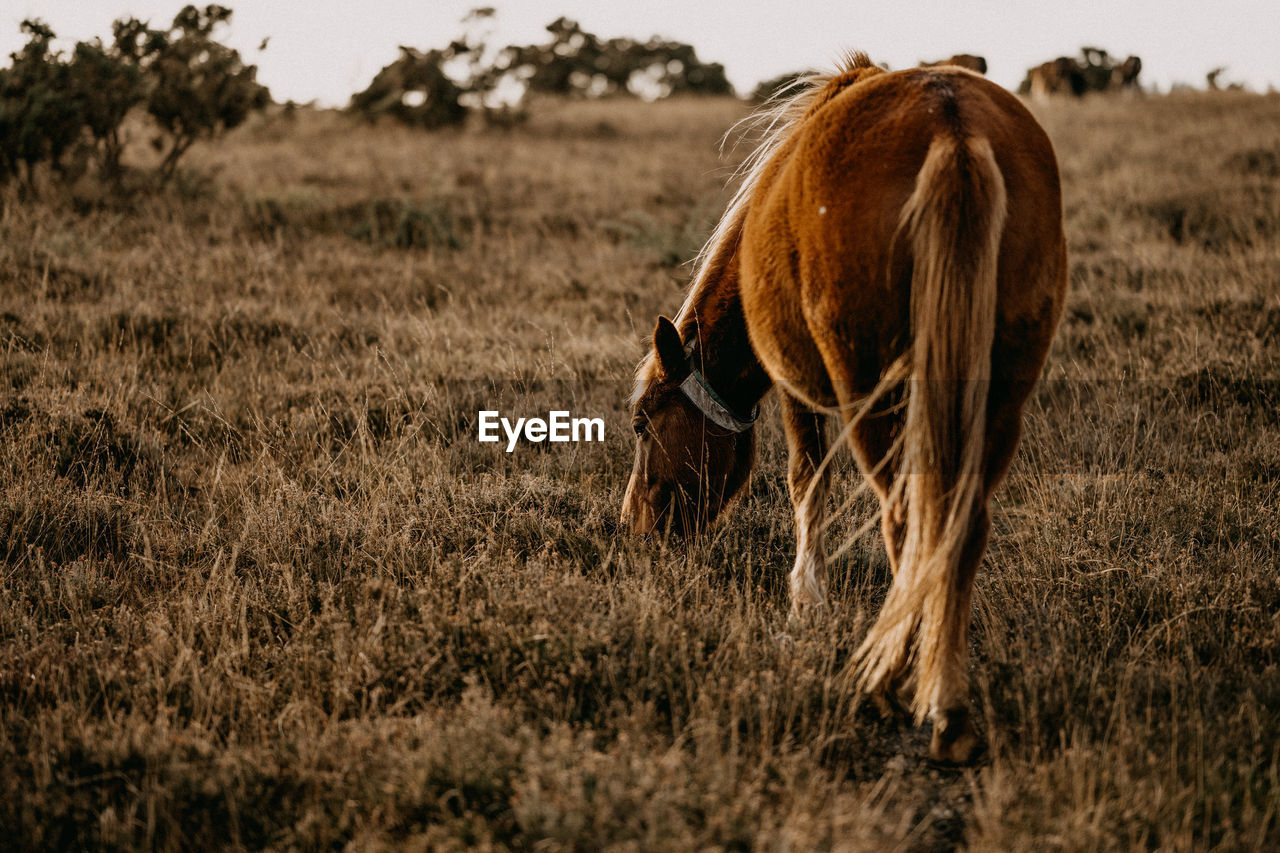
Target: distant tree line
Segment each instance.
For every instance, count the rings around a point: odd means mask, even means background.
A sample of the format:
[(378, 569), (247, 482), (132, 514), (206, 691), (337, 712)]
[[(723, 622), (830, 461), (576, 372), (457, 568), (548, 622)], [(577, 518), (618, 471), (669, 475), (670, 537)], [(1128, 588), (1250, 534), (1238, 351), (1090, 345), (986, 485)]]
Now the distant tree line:
[(369, 119), (390, 116), (415, 125), (431, 128), (459, 124), (475, 111), (492, 120), (518, 118), (527, 99), (540, 94), (584, 98), (621, 95), (661, 98), (679, 94), (725, 95), (734, 93), (721, 64), (702, 62), (691, 45), (655, 37), (643, 42), (628, 38), (603, 39), (583, 29), (579, 23), (562, 16), (545, 27), (550, 37), (540, 44), (507, 46), (496, 50), (477, 34), (477, 25), (494, 17), (493, 8), (473, 9), (464, 20), (468, 33), (444, 48), (422, 51), (402, 45), (398, 59), (381, 70), (366, 89), (353, 96), (349, 110)]
[[(95, 163), (99, 173), (118, 187), (125, 172), (126, 120), (134, 111), (146, 113), (155, 131), (152, 143), (161, 156), (156, 171), (161, 183), (172, 178), (180, 160), (195, 142), (242, 124), (251, 112), (270, 104), (269, 91), (256, 81), (257, 68), (217, 39), (217, 30), (231, 20), (232, 10), (221, 5), (185, 6), (165, 28), (131, 17), (115, 20), (109, 42), (98, 38), (77, 43), (68, 56), (53, 49), (55, 33), (41, 20), (25, 20), (20, 26), (28, 41), (0, 71), (0, 186), (16, 181), (33, 190), (37, 167), (47, 165), (54, 175), (74, 178)], [(665, 39), (601, 38), (564, 16), (546, 25), (547, 38), (537, 44), (496, 47), (484, 32), (496, 16), (493, 7), (480, 7), (464, 16), (462, 35), (446, 46), (423, 50), (402, 45), (399, 57), (378, 72), (367, 87), (350, 98), (349, 112), (371, 120), (390, 117), (415, 126), (434, 128), (458, 125), (477, 113), (493, 124), (523, 121), (529, 101), (541, 95), (584, 98), (620, 95), (653, 99), (685, 94), (726, 95), (734, 93), (721, 64), (701, 61), (692, 45)], [(1034, 95), (1138, 88), (1141, 60), (1134, 55), (1121, 62), (1099, 48), (1085, 47), (1079, 58), (1061, 57), (1029, 70), (1020, 91)], [(796, 72), (762, 82), (753, 95), (758, 101), (793, 90), (807, 74)], [(983, 73), (987, 62), (980, 56), (959, 54), (935, 64), (958, 64)], [(1218, 68), (1207, 77), (1210, 88), (1217, 88)]]
[(213, 33), (233, 15), (227, 7), (209, 5), (202, 8), (186, 5), (167, 28), (155, 29), (133, 17), (114, 21), (110, 42), (97, 39), (76, 44), (69, 57), (51, 48), (56, 34), (40, 20), (25, 20), (21, 26), (28, 42), (0, 72), (0, 185), (18, 179), (33, 188), (35, 167), (47, 163), (57, 175), (70, 176), (87, 159), (95, 160), (105, 178), (118, 182), (124, 170), (125, 119), (134, 108), (144, 109), (159, 131), (152, 144), (163, 154), (158, 169), (162, 181), (171, 178), (181, 158), (195, 142), (241, 124), (251, 111), (269, 104), (269, 91), (256, 81), (256, 66), (245, 64), (237, 51), (218, 42)]

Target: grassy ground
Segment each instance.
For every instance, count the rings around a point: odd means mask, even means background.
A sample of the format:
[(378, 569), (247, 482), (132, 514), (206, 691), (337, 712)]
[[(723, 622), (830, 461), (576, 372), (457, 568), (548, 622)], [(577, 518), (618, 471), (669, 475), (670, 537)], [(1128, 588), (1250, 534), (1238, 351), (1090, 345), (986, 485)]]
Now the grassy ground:
[[(1280, 837), (1280, 98), (1225, 95), (1059, 103), (1039, 109), (1062, 162), (1072, 266), (1069, 306), (997, 517), (975, 607), (973, 693), (992, 751), (978, 768), (941, 772), (922, 760), (928, 734), (889, 726), (856, 707), (841, 672), (883, 593), (888, 568), (877, 539), (853, 543), (834, 569), (833, 617), (780, 645), (793, 543), (781, 433), (770, 404), (750, 497), (690, 553), (620, 538), (615, 521), (632, 453), (624, 401), (643, 335), (682, 299), (689, 258), (727, 197), (724, 183), (741, 150), (719, 158), (715, 143), (743, 109), (730, 101), (546, 106), (526, 128), (426, 135), (311, 113), (259, 122), (191, 156), (197, 172), (128, 206), (101, 200), (90, 186), (29, 202), (7, 194), (0, 217), (0, 783), (0, 847), (264, 847), (632, 849), (1276, 849)], [(520, 446), (513, 455), (474, 439), (479, 408), (532, 416), (556, 407), (608, 420), (604, 444)], [(872, 508), (857, 503), (842, 530), (853, 530)]]

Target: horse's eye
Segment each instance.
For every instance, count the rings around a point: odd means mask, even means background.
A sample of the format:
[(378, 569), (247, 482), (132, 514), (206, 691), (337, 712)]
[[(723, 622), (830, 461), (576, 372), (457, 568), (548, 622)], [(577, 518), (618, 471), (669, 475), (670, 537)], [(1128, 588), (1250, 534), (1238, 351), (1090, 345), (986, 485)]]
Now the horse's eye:
[(637, 437), (642, 437), (648, 425), (648, 421), (642, 418), (633, 419), (632, 427)]

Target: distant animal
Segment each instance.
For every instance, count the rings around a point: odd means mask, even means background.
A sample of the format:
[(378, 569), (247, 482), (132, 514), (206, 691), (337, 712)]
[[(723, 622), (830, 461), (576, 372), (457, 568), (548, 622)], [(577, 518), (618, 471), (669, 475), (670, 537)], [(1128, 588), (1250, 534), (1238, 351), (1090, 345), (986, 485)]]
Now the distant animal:
[[(689, 293), (674, 321), (660, 316), (637, 375), (631, 410), (638, 444), (620, 515), (623, 527), (638, 533), (693, 534), (711, 524), (747, 482), (754, 457), (754, 429), (762, 396), (776, 386), (789, 452), (788, 483), (797, 529), (797, 557), (789, 579), (793, 617), (824, 609), (827, 583), (823, 538), (829, 450), (847, 440), (864, 477), (876, 493), (893, 580), (882, 611), (856, 654), (857, 687), (889, 711), (906, 692), (916, 720), (932, 719), (931, 757), (966, 763), (983, 744), (968, 714), (966, 664), (971, 592), (990, 529), (989, 499), (1005, 475), (1019, 439), (1022, 408), (1042, 369), (1063, 306), (1067, 268), (1059, 177), (1051, 141), (1019, 100), (978, 74), (950, 66), (888, 72), (855, 53), (833, 74), (819, 77), (760, 118), (771, 130), (749, 160), (743, 182), (701, 253)], [(844, 426), (835, 446), (824, 429), (832, 413)]]
[(1029, 69), (1018, 91), (1039, 100), (1054, 95), (1069, 94), (1078, 97), (1088, 92), (1139, 91), (1138, 77), (1142, 66), (1140, 57), (1130, 55), (1123, 63), (1116, 63), (1104, 49), (1087, 47), (1082, 49), (1081, 58), (1061, 57)]
[(1225, 87), (1221, 85), (1220, 81), (1221, 75), (1227, 71), (1227, 67), (1221, 66), (1213, 69), (1206, 74), (1206, 84), (1209, 91), (1222, 91), (1237, 92), (1245, 90), (1245, 84), (1238, 81), (1229, 82)]
[(1141, 59), (1137, 56), (1131, 55), (1122, 63), (1113, 68), (1109, 84), (1109, 89), (1121, 91), (1138, 89), (1138, 77), (1141, 71), (1142, 65)]
[(1080, 62), (1068, 57), (1059, 58), (1029, 69), (1021, 91), (1037, 99), (1043, 99), (1051, 95), (1066, 94), (1077, 96), (1083, 95), (1087, 89), (1087, 85)]
[(971, 70), (985, 75), (988, 69), (987, 63), (984, 57), (970, 54), (958, 54), (946, 59), (933, 62), (921, 62), (919, 67), (936, 67), (946, 65), (953, 65)]

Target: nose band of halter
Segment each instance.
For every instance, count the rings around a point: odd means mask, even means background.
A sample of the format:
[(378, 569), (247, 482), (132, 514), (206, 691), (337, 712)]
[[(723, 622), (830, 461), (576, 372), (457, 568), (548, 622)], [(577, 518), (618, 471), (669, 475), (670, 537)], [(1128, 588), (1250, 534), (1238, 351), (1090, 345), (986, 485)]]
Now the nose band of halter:
[(706, 417), (719, 426), (732, 432), (741, 433), (751, 428), (758, 417), (759, 407), (755, 406), (745, 420), (738, 416), (731, 407), (717, 395), (700, 371), (692, 367), (689, 376), (680, 384), (680, 389), (688, 398)]

